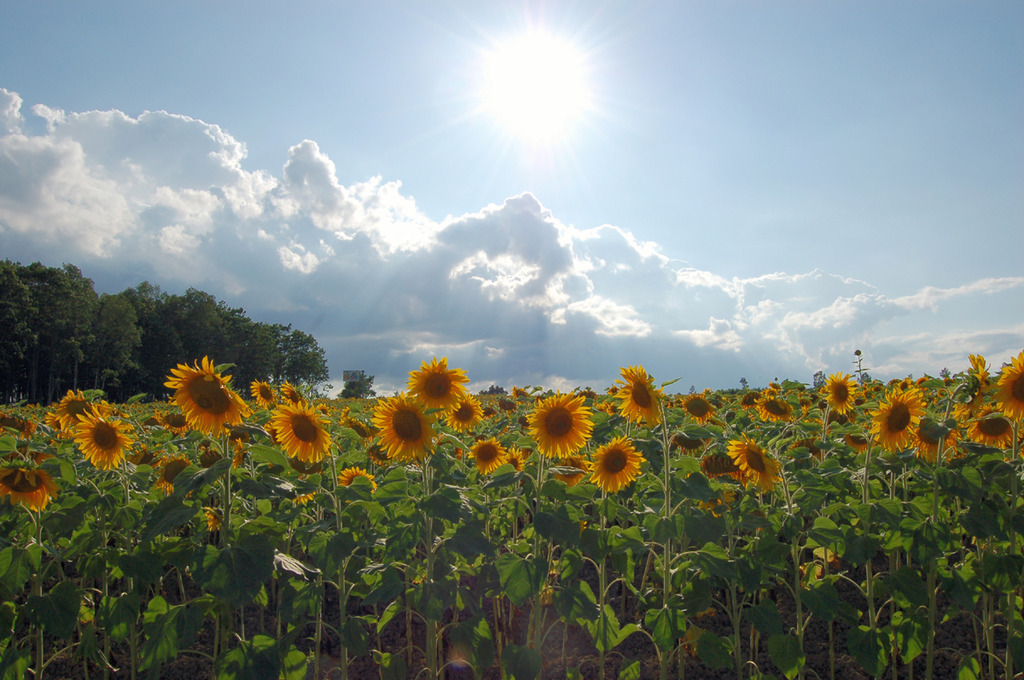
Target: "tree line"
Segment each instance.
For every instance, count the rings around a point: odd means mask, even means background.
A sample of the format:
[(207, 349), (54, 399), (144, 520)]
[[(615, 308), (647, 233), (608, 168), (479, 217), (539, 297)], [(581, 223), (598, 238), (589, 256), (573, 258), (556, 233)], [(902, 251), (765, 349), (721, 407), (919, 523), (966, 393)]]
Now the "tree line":
[(26, 266), (5, 259), (0, 265), (0, 402), (52, 403), (70, 389), (101, 389), (110, 401), (122, 401), (141, 392), (158, 399), (169, 392), (163, 385), (172, 367), (208, 356), (219, 364), (232, 363), (233, 386), (246, 397), (252, 380), (311, 385), (325, 382), (330, 376), (324, 352), (313, 336), (286, 325), (255, 322), (240, 308), (232, 308), (208, 293), (190, 287), (183, 295), (165, 293), (147, 281), (116, 294), (96, 293), (92, 282), (76, 266), (48, 267), (36, 262)]

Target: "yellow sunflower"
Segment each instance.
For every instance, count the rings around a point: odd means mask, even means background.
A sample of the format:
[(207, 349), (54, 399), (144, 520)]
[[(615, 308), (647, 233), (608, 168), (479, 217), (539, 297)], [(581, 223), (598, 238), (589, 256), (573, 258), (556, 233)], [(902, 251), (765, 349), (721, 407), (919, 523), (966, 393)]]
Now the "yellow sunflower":
[(281, 447), (288, 455), (307, 463), (318, 463), (331, 447), (331, 439), (323, 425), (317, 411), (304, 402), (294, 404), (280, 404), (270, 418)]
[(29, 420), (9, 414), (0, 412), (0, 429), (8, 428), (16, 431), (24, 438), (29, 438), (36, 430), (36, 424)]
[(434, 419), (426, 414), (420, 403), (405, 394), (400, 394), (377, 403), (374, 411), (373, 424), (379, 431), (378, 437), (382, 446), (387, 450), (389, 458), (404, 461), (415, 461), (423, 459), (432, 448), (435, 434), (434, 429)]
[[(915, 441), (918, 457), (930, 463), (934, 463), (938, 456), (940, 440), (932, 435), (929, 428), (930, 418), (924, 417), (919, 425), (915, 434)], [(959, 433), (955, 430), (951, 430), (944, 438), (943, 450), (945, 459), (951, 458), (959, 439)]]
[(715, 410), (714, 406), (708, 401), (705, 394), (692, 394), (683, 399), (681, 406), (697, 423), (705, 424), (714, 416)]
[(423, 361), (419, 370), (410, 372), (408, 383), (408, 392), (417, 398), (429, 409), (440, 409), (446, 411), (453, 409), (468, 395), (463, 384), (470, 382), (463, 369), (448, 369), (447, 357), (439, 360), (435, 357), (428, 363)]
[(74, 439), (87, 460), (97, 468), (107, 470), (115, 468), (123, 461), (126, 451), (135, 440), (131, 435), (131, 425), (123, 421), (96, 414), (80, 416), (79, 422), (74, 431)]
[(539, 450), (544, 456), (562, 458), (573, 455), (583, 447), (591, 435), (593, 427), (590, 409), (584, 405), (584, 397), (570, 394), (555, 394), (541, 401), (528, 418), (531, 437), (537, 442)]
[(11, 467), (0, 467), (0, 499), (9, 496), (12, 503), (21, 504), (37, 511), (42, 511), (51, 499), (57, 495), (57, 486), (48, 472), (39, 468), (18, 465)]
[(350, 467), (341, 470), (338, 474), (338, 484), (344, 486), (350, 486), (356, 477), (361, 477), (365, 478), (370, 482), (372, 490), (376, 492), (377, 486), (374, 476), (364, 469), (357, 467)]
[(579, 471), (575, 473), (552, 472), (553, 477), (563, 482), (570, 487), (574, 486), (582, 480), (585, 472), (589, 471), (590, 466), (589, 462), (582, 457), (573, 455), (558, 461), (558, 467), (565, 468), (573, 468)]
[(522, 471), (526, 460), (529, 456), (530, 451), (524, 451), (517, 447), (510, 447), (507, 451), (505, 462), (511, 464), (516, 471)]
[(898, 452), (907, 448), (912, 444), (917, 428), (925, 411), (922, 394), (916, 386), (906, 389), (896, 387), (888, 392), (880, 405), (872, 414), (873, 421), (870, 432), (875, 436), (877, 442), (887, 451)]
[(591, 480), (606, 492), (613, 493), (627, 485), (638, 477), (641, 465), (645, 460), (642, 454), (635, 449), (630, 441), (624, 437), (619, 437), (601, 447), (594, 453), (594, 457), (590, 464)]
[(704, 444), (704, 440), (699, 438), (695, 438), (687, 436), (681, 433), (676, 433), (671, 437), (670, 442), (671, 446), (687, 453), (692, 454), (701, 448)]
[(454, 408), (446, 413), (445, 418), (446, 424), (457, 431), (462, 432), (468, 432), (473, 430), (483, 419), (483, 413), (480, 401), (471, 395), (467, 395), (459, 400)]
[(507, 456), (507, 451), (494, 437), (475, 443), (471, 450), (471, 454), (479, 474), (484, 475), (490, 474), (504, 463)]
[(760, 446), (744, 435), (740, 435), (742, 439), (730, 441), (727, 448), (728, 455), (740, 470), (743, 476), (744, 484), (756, 483), (762, 492), (768, 492), (780, 478), (780, 464), (769, 456)]
[(230, 388), (230, 377), (222, 377), (210, 359), (204, 356), (201, 363), (196, 363), (191, 367), (180, 363), (172, 372), (164, 386), (175, 390), (174, 400), (181, 409), (190, 426), (207, 434), (217, 434), (224, 425), (240, 423), (248, 409), (241, 397)]
[(96, 407), (93, 403), (89, 402), (80, 390), (76, 392), (68, 390), (67, 394), (56, 405), (54, 412), (58, 419), (61, 430), (69, 432), (73, 431), (78, 422), (78, 417), (95, 412)]
[(844, 434), (844, 442), (856, 451), (856, 452), (861, 453), (865, 451), (869, 444), (869, 440), (861, 434), (851, 433)]
[(761, 418), (767, 421), (782, 422), (787, 422), (793, 419), (793, 411), (792, 407), (788, 402), (781, 398), (773, 391), (768, 391), (760, 396), (755, 403), (755, 407)]
[(700, 465), (703, 472), (708, 478), (725, 477), (730, 477), (740, 482), (743, 478), (743, 473), (730, 456), (724, 453), (718, 451), (716, 452), (707, 452), (700, 460)]
[(251, 396), (261, 408), (270, 409), (276, 405), (277, 401), (277, 395), (271, 385), (263, 381), (255, 380), (251, 382), (250, 390)]
[(971, 440), (983, 444), (999, 448), (1009, 447), (1013, 441), (1013, 426), (1010, 420), (1000, 413), (987, 408), (979, 417), (970, 424), (968, 434)]
[(620, 400), (620, 412), (628, 420), (637, 424), (643, 422), (652, 427), (661, 422), (661, 411), (660, 406), (663, 396), (661, 390), (655, 387), (652, 379), (641, 366), (620, 368), (622, 379), (616, 381), (620, 386), (616, 393), (615, 397)]
[(176, 456), (168, 456), (160, 459), (157, 463), (157, 473), (153, 485), (168, 495), (174, 493), (174, 479), (192, 463), (189, 458), (179, 455)]
[(1024, 420), (1024, 350), (1012, 362), (1010, 366), (1004, 367), (997, 383), (996, 401), (1005, 415), (1009, 418), (1018, 421)]
[(983, 356), (970, 354), (969, 358), (971, 366), (966, 375), (966, 385), (969, 398), (966, 402), (957, 404), (954, 410), (954, 416), (959, 420), (964, 423), (978, 416), (984, 407), (986, 394), (990, 391), (991, 383), (987, 363)]
[(852, 376), (842, 372), (831, 374), (825, 385), (826, 402), (834, 413), (845, 414), (853, 409), (856, 389), (856, 382)]
[(304, 403), (306, 400), (298, 389), (286, 381), (280, 388), (283, 399), (293, 405)]

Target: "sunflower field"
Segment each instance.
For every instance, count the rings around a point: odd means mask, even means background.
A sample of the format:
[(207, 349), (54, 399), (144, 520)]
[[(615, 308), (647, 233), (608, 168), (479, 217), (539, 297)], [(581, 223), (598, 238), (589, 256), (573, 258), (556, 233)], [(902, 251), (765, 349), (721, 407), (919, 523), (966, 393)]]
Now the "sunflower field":
[(674, 393), (639, 366), (626, 367), (608, 390), (561, 393), (526, 387), (497, 395), (470, 395), (465, 372), (436, 357), (410, 373), (406, 392), (379, 399), (313, 399), (299, 387), (255, 381), (242, 392), (210, 357), (168, 369), (169, 401), (108, 404), (100, 392), (72, 391), (50, 407), (15, 404), (0, 411), (0, 679), (43, 678), (426, 678), (818, 678), (1018, 678), (1024, 668), (1024, 476), (1024, 356), (1023, 352), (1009, 364), (993, 370), (979, 355), (958, 375), (881, 383), (860, 372), (835, 374), (812, 385), (787, 381), (758, 390)]

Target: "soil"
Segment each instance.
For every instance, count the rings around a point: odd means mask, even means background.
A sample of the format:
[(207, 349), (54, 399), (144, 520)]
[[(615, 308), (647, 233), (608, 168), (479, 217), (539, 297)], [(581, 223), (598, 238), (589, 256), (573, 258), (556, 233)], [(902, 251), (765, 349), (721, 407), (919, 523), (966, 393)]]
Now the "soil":
[[(576, 671), (583, 679), (599, 678), (599, 657), (588, 633), (579, 627), (562, 625), (553, 611), (547, 612), (547, 625), (553, 626), (542, 651), (544, 680), (564, 679)], [(806, 677), (824, 680), (866, 680), (870, 677), (846, 651), (847, 624), (834, 621), (831, 632), (833, 643), (829, 645), (829, 625), (813, 618), (805, 633)], [(976, 635), (974, 616), (966, 612), (940, 622), (937, 627), (934, 677), (939, 680), (956, 677), (962, 657), (974, 650)], [(605, 657), (605, 678), (618, 678), (621, 669), (638, 660), (641, 680), (659, 678), (656, 648), (644, 633), (634, 633)], [(157, 677), (169, 680), (201, 680), (215, 677), (208, 657), (186, 654), (162, 666)], [(83, 662), (66, 651), (53, 657), (43, 673), (46, 680), (79, 680), (102, 677), (102, 670), (91, 664), (87, 675)], [(711, 669), (693, 654), (683, 654), (685, 668), (682, 673), (674, 661), (668, 677), (689, 680), (735, 680), (735, 668)], [(379, 638), (371, 635), (370, 647), (398, 655), (406, 653), (405, 617), (398, 615), (388, 624)], [(339, 642), (326, 634), (320, 650), (320, 676), (315, 676), (311, 660), (306, 680), (339, 679)], [(785, 677), (770, 660), (764, 639), (754, 639), (758, 649), (752, 664), (744, 672), (744, 678), (761, 673), (781, 680)], [(925, 659), (922, 653), (911, 666), (901, 663), (890, 665), (880, 677), (889, 680), (908, 680), (925, 677)], [(349, 659), (348, 677), (355, 680), (380, 678), (379, 670), (370, 655)], [(248, 631), (273, 632), (272, 607), (261, 612), (251, 605), (244, 610)], [(502, 631), (510, 643), (523, 645), (530, 611), (526, 608), (513, 611), (511, 630)], [(794, 605), (785, 587), (768, 592), (777, 605), (786, 629), (794, 623)], [(711, 610), (695, 623), (722, 636), (730, 635), (730, 626), (723, 612)], [(213, 623), (207, 619), (192, 648), (209, 655), (213, 647)], [(129, 677), (126, 645), (114, 646), (113, 663), (120, 669), (110, 674), (116, 680)], [(473, 680), (472, 669), (449, 666), (443, 676), (448, 680)], [(408, 678), (418, 677), (425, 664), (422, 654), (415, 649), (408, 665)], [(616, 611), (630, 612), (635, 603), (629, 595), (624, 603), (619, 592), (610, 602)], [(337, 624), (336, 593), (328, 588), (325, 612), (335, 612), (333, 622), (327, 614), (326, 623)], [(839, 592), (848, 601), (859, 607), (861, 598), (852, 584)], [(421, 645), (426, 632), (415, 617), (411, 633), (414, 644)], [(501, 680), (498, 662), (479, 676), (484, 680)], [(999, 625), (996, 631), (996, 649), (1001, 655), (1005, 646), (1005, 630)], [(752, 629), (746, 624), (743, 633), (744, 653), (748, 659)], [(989, 680), (1005, 680), (998, 663)], [(445, 659), (452, 659), (452, 651), (444, 641)], [(310, 623), (304, 637), (313, 639), (313, 627)], [(877, 567), (882, 571), (888, 566), (880, 556)], [(373, 612), (352, 610), (353, 615)], [(834, 658), (830, 658), (829, 649), (835, 649)]]

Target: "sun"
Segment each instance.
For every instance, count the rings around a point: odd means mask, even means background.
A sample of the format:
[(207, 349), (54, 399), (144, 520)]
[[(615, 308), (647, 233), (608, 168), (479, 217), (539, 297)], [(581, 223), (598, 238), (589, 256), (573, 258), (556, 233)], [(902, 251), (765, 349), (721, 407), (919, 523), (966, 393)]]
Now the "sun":
[(564, 139), (589, 109), (591, 96), (587, 85), (585, 56), (569, 43), (545, 32), (529, 32), (499, 44), (484, 56), (480, 97), (482, 108), (497, 120), (500, 126), (511, 135), (533, 144), (551, 143)]

